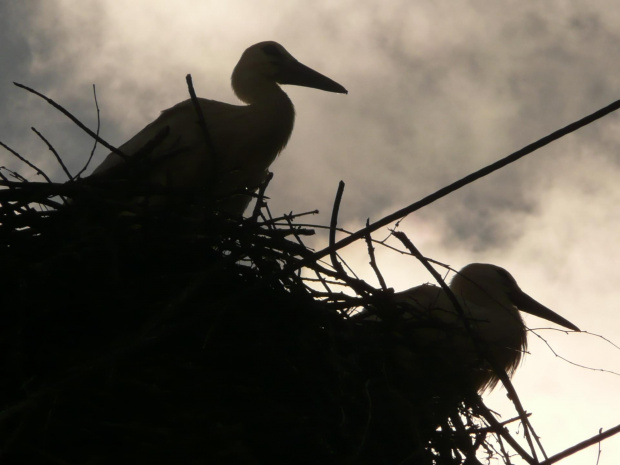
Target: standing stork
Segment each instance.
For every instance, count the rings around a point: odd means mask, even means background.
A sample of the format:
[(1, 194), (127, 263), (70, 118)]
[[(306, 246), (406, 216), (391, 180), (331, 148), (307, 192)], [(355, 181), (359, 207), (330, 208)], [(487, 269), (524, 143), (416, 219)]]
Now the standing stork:
[[(486, 359), (491, 358), (497, 366), (512, 375), (518, 366), (527, 347), (527, 330), (519, 311), (534, 315), (574, 331), (580, 331), (578, 327), (538, 302), (521, 290), (516, 281), (505, 269), (491, 264), (472, 263), (466, 266), (455, 275), (449, 286), (460, 305), (463, 315), (455, 306), (445, 291), (439, 287), (427, 283), (396, 294), (395, 300), (402, 322), (399, 332), (416, 353), (416, 359), (432, 360), (432, 370), (438, 372), (438, 378), (453, 381), (454, 377), (465, 378), (464, 385), (481, 392), (496, 385), (500, 379)], [(375, 315), (368, 317), (366, 311), (361, 313), (359, 318), (376, 319)]]
[[(237, 97), (248, 105), (234, 105), (206, 99), (198, 99), (205, 120), (208, 136), (199, 125), (199, 117), (191, 100), (184, 101), (166, 110), (156, 119), (118, 149), (125, 157), (112, 152), (92, 173), (93, 178), (114, 178), (130, 176), (156, 186), (203, 194), (214, 203), (216, 209), (237, 216), (242, 215), (256, 190), (266, 178), (270, 165), (287, 144), (293, 129), (295, 113), (293, 103), (279, 85), (288, 84), (309, 87), (336, 93), (348, 93), (343, 86), (299, 62), (278, 43), (268, 40), (249, 47), (242, 55), (232, 74), (232, 88)], [(149, 149), (148, 144), (159, 138), (166, 133), (162, 141)], [(137, 153), (140, 163), (129, 163)]]

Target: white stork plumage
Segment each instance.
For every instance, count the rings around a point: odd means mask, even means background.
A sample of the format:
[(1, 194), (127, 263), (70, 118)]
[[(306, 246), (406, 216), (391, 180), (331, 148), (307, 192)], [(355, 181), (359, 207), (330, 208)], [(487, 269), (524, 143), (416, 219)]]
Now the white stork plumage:
[[(232, 74), (232, 87), (237, 97), (248, 105), (234, 105), (206, 99), (199, 99), (201, 109), (215, 153), (210, 152), (203, 130), (199, 127), (197, 114), (191, 100), (184, 101), (162, 112), (160, 116), (118, 149), (129, 158), (138, 153), (165, 128), (169, 129), (167, 137), (145, 156), (136, 178), (158, 186), (205, 194), (214, 202), (217, 210), (240, 216), (251, 199), (251, 194), (266, 178), (269, 166), (286, 145), (292, 132), (295, 114), (293, 104), (279, 84), (289, 84), (314, 88), (337, 93), (347, 93), (346, 89), (336, 82), (300, 63), (279, 44), (271, 40), (253, 45), (245, 50)], [(136, 173), (136, 168), (119, 155), (112, 153), (90, 175), (96, 178), (126, 176), (129, 169)]]
[(474, 263), (466, 266), (455, 275), (448, 287), (458, 300), (468, 322), (469, 330), (447, 294), (440, 287), (426, 284), (395, 294), (395, 301), (404, 321), (401, 331), (417, 352), (432, 351), (432, 359), (438, 361), (437, 370), (454, 370), (454, 375), (467, 377), (465, 384), (481, 392), (496, 385), (499, 378), (481, 352), (486, 352), (500, 368), (512, 375), (518, 366), (527, 347), (527, 330), (519, 311), (529, 313), (574, 331), (579, 331), (578, 327), (538, 302), (521, 290), (513, 277), (505, 269), (489, 264)]

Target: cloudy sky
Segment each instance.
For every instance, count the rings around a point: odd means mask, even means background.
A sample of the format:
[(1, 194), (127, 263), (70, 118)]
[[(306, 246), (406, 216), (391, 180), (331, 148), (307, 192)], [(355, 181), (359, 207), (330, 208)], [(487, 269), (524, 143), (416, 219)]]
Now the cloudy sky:
[[(104, 139), (119, 146), (165, 109), (188, 97), (184, 76), (191, 72), (198, 95), (235, 104), (228, 77), (244, 49), (261, 40), (277, 40), (301, 61), (346, 86), (349, 96), (290, 86), (286, 89), (297, 107), (296, 127), (288, 147), (272, 167), (275, 177), (268, 192), (273, 213), (320, 209), (310, 221), (326, 225), (339, 179), (346, 182), (339, 224), (352, 231), (361, 228), (367, 218), (379, 219), (569, 123), (620, 98), (620, 10), (612, 0), (549, 0), (545, 2), (412, 0), (370, 1), (193, 0), (117, 2), (102, 0), (24, 0), (0, 4), (0, 140), (36, 162), (60, 182), (64, 177), (50, 153), (29, 128), (34, 126), (48, 137), (75, 173), (90, 153), (92, 142), (61, 115), (39, 99), (12, 85), (13, 80), (32, 86), (62, 104), (92, 128), (96, 120), (91, 84), (96, 84)], [(612, 115), (408, 217), (399, 225), (424, 254), (458, 268), (470, 262), (491, 262), (507, 268), (528, 293), (587, 331), (620, 343), (620, 184), (620, 115)], [(553, 356), (544, 343), (531, 335), (531, 354), (513, 381), (549, 456), (620, 422), (620, 376), (573, 366)], [(588, 367), (620, 372), (620, 350), (591, 335), (538, 331), (564, 358)], [(431, 279), (415, 260), (383, 249), (377, 258), (390, 286), (401, 290)], [(349, 264), (363, 277), (375, 282), (362, 247), (351, 247), (343, 252)], [(620, 463), (620, 437), (603, 443), (601, 464)], [(489, 405), (507, 418), (514, 415), (502, 388), (488, 396)], [(596, 463), (596, 446), (562, 464)], [(29, 174), (5, 152), (0, 152), (0, 163)], [(531, 328), (548, 326), (542, 321), (526, 319)], [(324, 248), (327, 238), (319, 235), (314, 246)], [(95, 164), (107, 154), (100, 150)]]

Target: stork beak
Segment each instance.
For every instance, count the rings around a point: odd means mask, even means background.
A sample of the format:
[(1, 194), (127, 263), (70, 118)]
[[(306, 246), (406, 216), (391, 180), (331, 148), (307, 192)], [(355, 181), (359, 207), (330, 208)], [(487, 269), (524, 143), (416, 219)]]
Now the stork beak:
[(287, 84), (308, 87), (336, 93), (340, 93), (347, 94), (348, 92), (343, 86), (318, 72), (295, 60), (288, 63), (281, 70), (277, 82), (281, 84)]
[(538, 302), (522, 291), (518, 290), (519, 291), (511, 293), (510, 298), (519, 310), (531, 314), (575, 331), (580, 331), (579, 328), (564, 318)]

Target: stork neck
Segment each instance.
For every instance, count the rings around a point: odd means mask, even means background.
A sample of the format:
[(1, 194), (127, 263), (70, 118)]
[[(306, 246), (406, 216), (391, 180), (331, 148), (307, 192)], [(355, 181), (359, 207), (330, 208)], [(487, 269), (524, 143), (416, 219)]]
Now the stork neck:
[(289, 100), (285, 93), (275, 81), (271, 79), (266, 79), (252, 74), (239, 72), (234, 72), (232, 76), (232, 86), (233, 90), (239, 99), (248, 104), (254, 104), (264, 102), (269, 102), (283, 100)]

